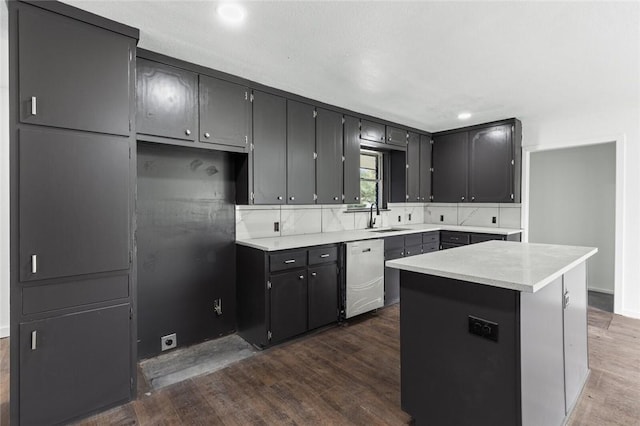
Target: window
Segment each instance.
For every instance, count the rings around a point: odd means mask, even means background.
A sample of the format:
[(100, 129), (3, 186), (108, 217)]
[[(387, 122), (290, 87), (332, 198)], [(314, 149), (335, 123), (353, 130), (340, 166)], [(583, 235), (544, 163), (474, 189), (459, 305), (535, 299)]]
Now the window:
[(361, 149), (360, 154), (360, 206), (370, 207), (372, 203), (377, 202), (382, 206), (382, 189), (383, 155), (379, 152)]

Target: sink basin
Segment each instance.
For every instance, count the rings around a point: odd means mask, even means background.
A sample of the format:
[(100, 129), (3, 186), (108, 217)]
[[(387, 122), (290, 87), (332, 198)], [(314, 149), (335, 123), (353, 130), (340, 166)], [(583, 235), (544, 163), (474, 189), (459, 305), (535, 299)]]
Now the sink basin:
[(385, 229), (372, 230), (369, 232), (378, 233), (396, 232), (398, 231), (406, 231), (406, 229), (396, 228), (389, 228)]

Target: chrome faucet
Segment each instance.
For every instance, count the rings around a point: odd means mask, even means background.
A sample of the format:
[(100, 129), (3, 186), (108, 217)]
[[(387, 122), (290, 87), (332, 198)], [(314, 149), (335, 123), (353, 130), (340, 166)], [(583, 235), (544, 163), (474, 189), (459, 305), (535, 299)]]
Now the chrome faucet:
[(373, 217), (373, 207), (375, 203), (376, 209), (376, 216), (379, 216), (380, 214), (378, 203), (377, 201), (372, 203), (371, 202), (370, 211), (370, 216), (368, 224), (368, 228), (373, 228), (375, 223), (375, 219)]

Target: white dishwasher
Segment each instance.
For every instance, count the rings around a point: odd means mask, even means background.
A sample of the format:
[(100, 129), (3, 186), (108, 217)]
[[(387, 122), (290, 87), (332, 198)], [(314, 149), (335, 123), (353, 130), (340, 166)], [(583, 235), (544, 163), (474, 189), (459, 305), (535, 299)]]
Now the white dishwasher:
[(349, 318), (384, 306), (384, 241), (380, 239), (368, 240), (346, 243), (346, 297), (345, 304), (346, 308), (345, 317)]

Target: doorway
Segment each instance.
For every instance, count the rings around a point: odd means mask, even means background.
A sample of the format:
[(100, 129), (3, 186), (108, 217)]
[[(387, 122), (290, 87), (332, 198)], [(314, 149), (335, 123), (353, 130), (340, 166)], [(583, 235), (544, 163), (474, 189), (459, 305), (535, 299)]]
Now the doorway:
[(589, 305), (613, 313), (616, 281), (616, 142), (610, 142), (560, 148), (551, 150), (536, 150), (529, 153), (528, 163), (528, 231), (527, 236), (528, 242), (598, 247), (598, 252), (587, 264)]

